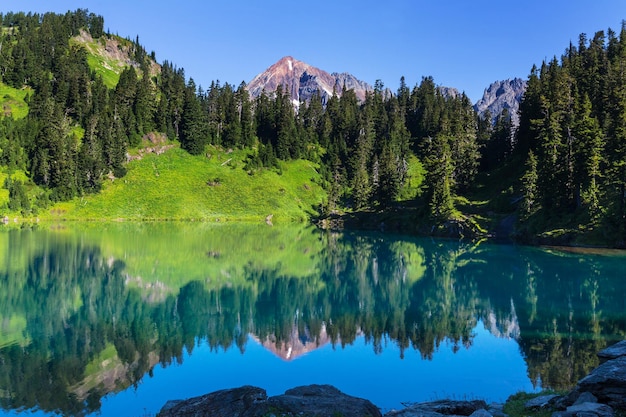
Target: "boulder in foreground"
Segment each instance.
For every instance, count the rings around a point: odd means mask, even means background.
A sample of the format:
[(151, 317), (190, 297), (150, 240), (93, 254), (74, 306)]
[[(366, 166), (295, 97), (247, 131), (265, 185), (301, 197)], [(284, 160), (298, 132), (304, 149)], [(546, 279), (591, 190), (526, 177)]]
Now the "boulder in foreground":
[(182, 401), (170, 401), (163, 407), (158, 416), (165, 417), (258, 417), (271, 415), (289, 417), (289, 416), (334, 417), (340, 415), (344, 417), (382, 417), (379, 409), (373, 404), (367, 400), (347, 395), (330, 385), (311, 385), (291, 389), (279, 396), (267, 397), (265, 390), (256, 387), (248, 386), (220, 391)]

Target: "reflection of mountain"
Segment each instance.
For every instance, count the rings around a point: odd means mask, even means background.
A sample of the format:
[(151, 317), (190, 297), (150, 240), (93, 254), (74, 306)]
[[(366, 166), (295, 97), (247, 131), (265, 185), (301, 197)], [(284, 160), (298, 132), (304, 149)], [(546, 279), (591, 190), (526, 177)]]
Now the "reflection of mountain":
[[(38, 408), (70, 415), (98, 411), (102, 396), (139, 382), (156, 365), (182, 361), (184, 352), (192, 352), (200, 339), (216, 350), (236, 348), (244, 352), (250, 334), (278, 356), (289, 361), (326, 344), (345, 346), (362, 336), (375, 352), (381, 352), (388, 340), (398, 345), (402, 355), (408, 349), (418, 350), (424, 359), (432, 358), (440, 347), (451, 343), (453, 350), (472, 347), (474, 327), (481, 321), (493, 335), (517, 339), (528, 365), (529, 377), (545, 388), (567, 388), (597, 364), (595, 352), (626, 333), (626, 318), (623, 313), (626, 284), (622, 279), (623, 259), (577, 255), (559, 255), (504, 246), (476, 246), (459, 242), (407, 239), (371, 234), (318, 234), (314, 232), (289, 233), (281, 238), (275, 228), (254, 229), (253, 238), (262, 242), (298, 241), (293, 245), (276, 245), (278, 263), (235, 252), (237, 235), (246, 229), (221, 229), (227, 244), (223, 247), (217, 234), (194, 236), (188, 228), (186, 252), (200, 254), (197, 260), (161, 259), (146, 248), (171, 246), (172, 233), (156, 233), (162, 225), (131, 232), (132, 239), (100, 245), (88, 234), (18, 231), (0, 235), (0, 257), (8, 261), (0, 265), (0, 393), (0, 406), (9, 409)], [(185, 275), (185, 263), (194, 277), (202, 273), (202, 279), (185, 280), (177, 287), (173, 279), (159, 287), (165, 269)], [(159, 263), (128, 265), (118, 259), (128, 262), (156, 259)], [(102, 252), (105, 246), (115, 247), (118, 258)], [(225, 255), (206, 259), (207, 248)], [(229, 270), (228, 282), (216, 276)], [(264, 240), (263, 232), (275, 235)]]
[[(135, 373), (132, 371), (140, 366), (138, 357), (133, 363), (124, 363), (116, 354), (112, 357), (92, 362), (91, 366), (93, 371), (87, 372), (84, 379), (68, 389), (79, 400), (83, 401), (87, 400), (94, 391), (100, 391), (104, 393), (110, 393), (119, 392), (131, 386), (135, 382), (128, 378)], [(148, 355), (148, 367), (151, 371), (159, 362), (159, 356), (153, 353)]]
[(278, 357), (286, 361), (291, 361), (296, 359), (329, 343), (330, 339), (326, 332), (326, 326), (323, 324), (317, 337), (312, 337), (309, 330), (305, 328), (301, 333), (298, 326), (294, 325), (288, 339), (283, 341), (278, 341), (276, 337), (272, 335), (265, 336), (262, 340), (252, 334), (252, 338)]
[(493, 335), (500, 338), (511, 338), (517, 340), (520, 336), (520, 327), (514, 305), (514, 302), (511, 298), (511, 312), (509, 317), (505, 317), (499, 321), (494, 311), (491, 311), (483, 317), (485, 328)]

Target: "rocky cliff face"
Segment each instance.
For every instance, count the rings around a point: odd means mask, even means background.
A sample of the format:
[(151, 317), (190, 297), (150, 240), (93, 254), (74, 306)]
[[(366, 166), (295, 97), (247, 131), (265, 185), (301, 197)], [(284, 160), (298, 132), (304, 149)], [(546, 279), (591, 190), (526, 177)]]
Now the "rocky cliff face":
[(512, 119), (513, 126), (517, 127), (519, 123), (519, 118), (518, 114), (519, 106), (523, 95), (526, 89), (527, 82), (519, 78), (515, 78), (502, 81), (497, 81), (493, 83), (485, 90), (482, 98), (473, 106), (481, 117), (488, 109), (492, 116), (492, 120), (495, 122), (496, 117), (501, 113), (504, 108), (508, 109)]
[(289, 93), (292, 101), (296, 107), (303, 101), (308, 101), (318, 90), (324, 105), (332, 95), (334, 88), (339, 96), (343, 87), (354, 90), (359, 100), (364, 101), (366, 92), (374, 90), (371, 86), (348, 73), (329, 73), (288, 56), (282, 58), (248, 83), (247, 88), (252, 97), (257, 97), (264, 91), (268, 93), (274, 92), (279, 85), (283, 85), (283, 90)]

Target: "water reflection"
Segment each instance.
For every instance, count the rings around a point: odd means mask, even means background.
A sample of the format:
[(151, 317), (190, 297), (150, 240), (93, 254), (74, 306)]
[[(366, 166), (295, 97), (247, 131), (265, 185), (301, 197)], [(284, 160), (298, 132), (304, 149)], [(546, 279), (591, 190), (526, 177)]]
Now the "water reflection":
[(455, 351), (472, 346), (479, 322), (494, 336), (516, 340), (527, 363), (528, 375), (536, 386), (559, 389), (568, 388), (597, 364), (595, 352), (626, 335), (624, 257), (572, 254), (532, 249), (355, 233), (321, 233), (312, 229), (245, 226), (154, 225), (124, 225), (56, 231), (13, 231), (0, 234), (0, 403), (4, 409), (38, 409), (78, 415), (99, 411), (103, 396), (134, 386), (159, 365), (179, 363), (201, 343), (216, 351), (235, 349), (245, 353), (251, 338), (287, 362), (328, 344), (340, 349), (362, 337), (376, 355), (390, 342), (397, 346), (402, 358), (411, 349), (430, 361), (445, 342)]

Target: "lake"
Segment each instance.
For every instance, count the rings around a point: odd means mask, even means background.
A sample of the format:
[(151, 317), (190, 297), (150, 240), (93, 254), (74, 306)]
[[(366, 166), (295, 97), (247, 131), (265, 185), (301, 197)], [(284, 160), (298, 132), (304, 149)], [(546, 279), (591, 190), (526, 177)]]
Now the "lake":
[(299, 226), (225, 225), (191, 223), (65, 224), (52, 230), (9, 230), (0, 232), (0, 415), (55, 415), (143, 416), (156, 414), (167, 400), (186, 398), (226, 388), (255, 384), (274, 396), (300, 384), (331, 384), (350, 395), (367, 398), (386, 412), (405, 403), (447, 398), (501, 401), (520, 390), (567, 389), (598, 364), (595, 352), (626, 337), (626, 256), (621, 252), (601, 251), (590, 253), (357, 232), (331, 233)]

